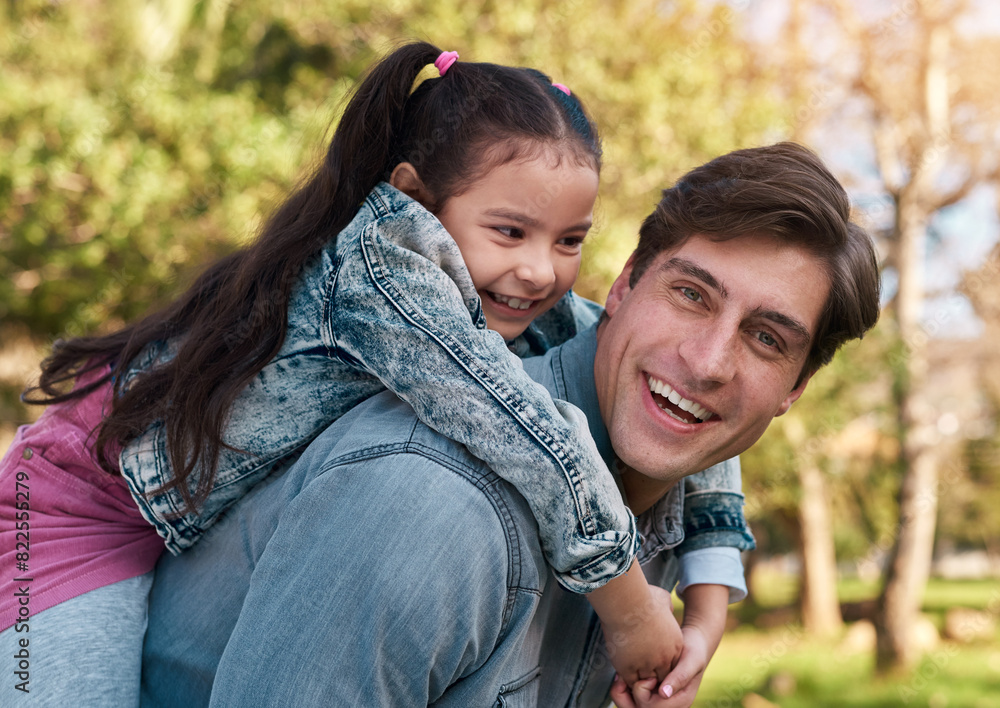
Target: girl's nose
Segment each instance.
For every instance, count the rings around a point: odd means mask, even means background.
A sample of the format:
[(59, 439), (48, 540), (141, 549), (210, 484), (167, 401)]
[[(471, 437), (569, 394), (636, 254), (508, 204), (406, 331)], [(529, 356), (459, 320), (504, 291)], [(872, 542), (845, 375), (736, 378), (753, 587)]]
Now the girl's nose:
[(518, 279), (529, 284), (534, 290), (541, 290), (551, 286), (556, 280), (554, 266), (548, 257), (535, 254), (526, 255), (516, 267), (515, 274)]

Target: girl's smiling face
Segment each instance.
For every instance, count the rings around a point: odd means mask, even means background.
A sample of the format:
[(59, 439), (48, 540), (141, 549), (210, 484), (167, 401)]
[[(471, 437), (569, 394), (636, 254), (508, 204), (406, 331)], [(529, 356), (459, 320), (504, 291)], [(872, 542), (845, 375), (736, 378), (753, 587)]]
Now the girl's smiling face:
[(597, 170), (555, 150), (544, 150), (535, 157), (506, 163), (491, 170), (462, 192), (448, 199), (436, 215), (458, 245), (481, 300), (488, 326), (509, 341), (520, 335), (535, 318), (549, 309), (571, 288), (578, 274), (583, 241), (591, 226), (599, 182)]

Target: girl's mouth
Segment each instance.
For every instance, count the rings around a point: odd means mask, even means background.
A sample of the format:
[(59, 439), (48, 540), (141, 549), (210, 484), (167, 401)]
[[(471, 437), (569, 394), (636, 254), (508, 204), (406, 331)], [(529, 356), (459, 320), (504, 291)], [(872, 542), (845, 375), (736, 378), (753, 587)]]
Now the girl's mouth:
[(493, 301), (507, 306), (515, 310), (524, 311), (529, 309), (536, 304), (539, 300), (523, 299), (511, 297), (487, 291), (487, 293)]

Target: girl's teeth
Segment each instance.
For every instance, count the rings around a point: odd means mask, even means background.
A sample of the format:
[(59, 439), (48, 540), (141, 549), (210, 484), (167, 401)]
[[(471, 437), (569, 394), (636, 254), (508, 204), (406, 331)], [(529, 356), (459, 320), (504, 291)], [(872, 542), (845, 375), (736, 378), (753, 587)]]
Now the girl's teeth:
[(497, 294), (493, 294), (493, 298), (498, 302), (506, 305), (514, 309), (521, 310), (526, 310), (530, 308), (534, 302), (533, 300), (524, 300), (517, 298), (509, 298), (505, 296)]

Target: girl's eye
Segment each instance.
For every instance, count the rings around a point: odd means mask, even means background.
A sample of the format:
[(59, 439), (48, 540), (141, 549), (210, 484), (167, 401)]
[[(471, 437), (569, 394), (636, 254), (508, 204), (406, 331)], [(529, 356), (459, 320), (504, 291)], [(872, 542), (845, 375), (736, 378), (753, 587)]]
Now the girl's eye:
[(510, 239), (519, 239), (523, 238), (524, 234), (523, 230), (517, 227), (499, 226), (494, 229)]
[(699, 291), (689, 287), (681, 287), (680, 290), (681, 294), (687, 299), (693, 302), (698, 303), (702, 302), (702, 297)]
[(565, 237), (559, 241), (559, 244), (565, 246), (572, 248), (581, 248), (585, 238), (579, 237)]

